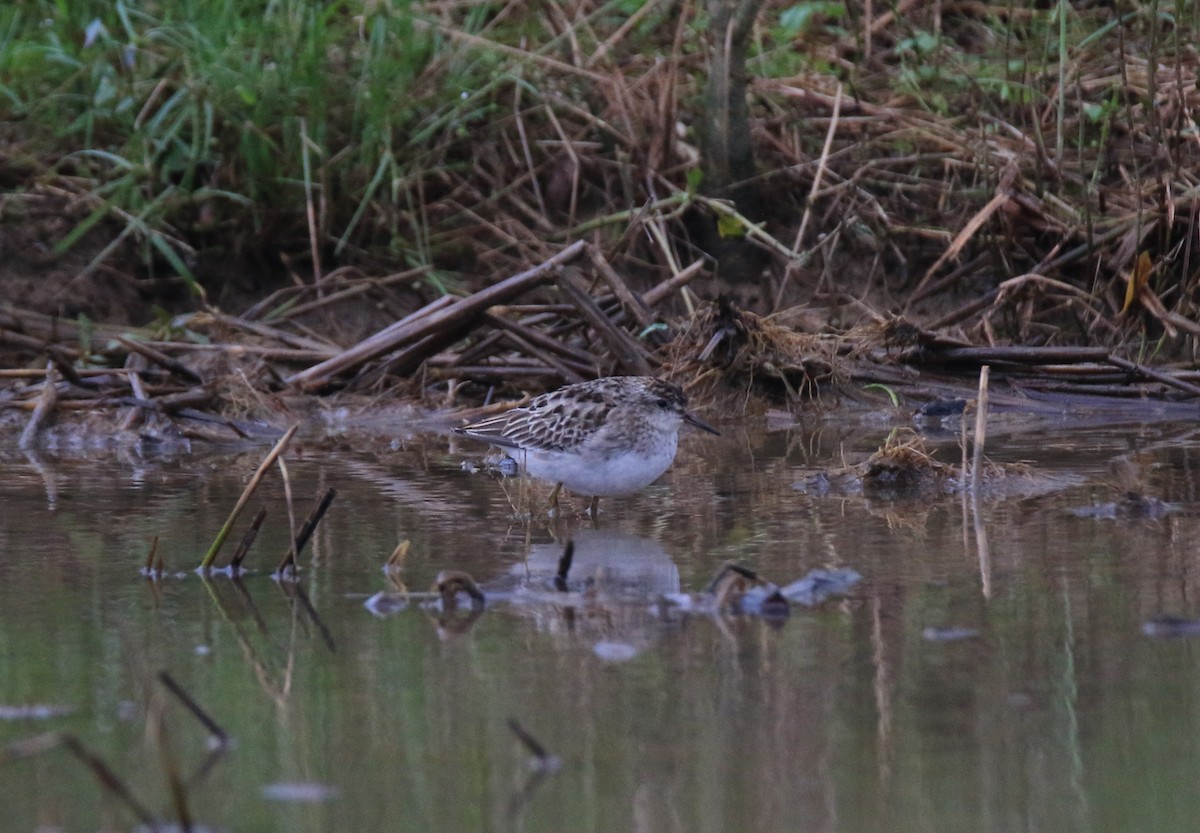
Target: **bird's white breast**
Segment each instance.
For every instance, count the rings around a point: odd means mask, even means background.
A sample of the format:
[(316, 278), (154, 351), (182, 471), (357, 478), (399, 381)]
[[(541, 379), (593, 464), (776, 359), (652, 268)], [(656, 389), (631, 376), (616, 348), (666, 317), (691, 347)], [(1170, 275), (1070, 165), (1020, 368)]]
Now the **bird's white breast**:
[(561, 482), (567, 488), (576, 494), (601, 497), (625, 495), (643, 488), (657, 479), (672, 464), (677, 448), (677, 434), (671, 431), (646, 449), (623, 451), (598, 451), (585, 447), (573, 452), (559, 452), (536, 450), (524, 451), (527, 472), (533, 477), (552, 482)]

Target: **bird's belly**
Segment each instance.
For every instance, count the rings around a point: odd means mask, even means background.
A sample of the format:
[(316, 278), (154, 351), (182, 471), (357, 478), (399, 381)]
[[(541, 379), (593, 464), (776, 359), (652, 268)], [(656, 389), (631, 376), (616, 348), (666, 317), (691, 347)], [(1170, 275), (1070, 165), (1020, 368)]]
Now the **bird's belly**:
[(528, 474), (536, 478), (552, 482), (560, 482), (571, 491), (581, 495), (605, 497), (629, 494), (651, 484), (667, 469), (674, 457), (674, 447), (664, 448), (649, 452), (624, 452), (608, 455), (600, 455), (537, 451), (529, 451), (525, 466)]

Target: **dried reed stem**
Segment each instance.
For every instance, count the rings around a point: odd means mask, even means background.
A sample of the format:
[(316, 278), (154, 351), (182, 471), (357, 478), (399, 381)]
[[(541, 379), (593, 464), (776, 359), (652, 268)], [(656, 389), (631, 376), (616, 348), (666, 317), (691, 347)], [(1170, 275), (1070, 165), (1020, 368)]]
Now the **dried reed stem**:
[(201, 573), (211, 569), (212, 564), (240, 514), (251, 496), (259, 485), (265, 473), (284, 451), (298, 429), (298, 424), (288, 429), (264, 459), (253, 475), (199, 566)]
[(53, 412), (58, 401), (57, 390), (57, 376), (54, 362), (50, 360), (47, 364), (41, 395), (18, 441), (18, 447), (22, 450), (27, 450), (35, 444), (37, 435), (43, 424)]
[(978, 494), (979, 488), (980, 473), (982, 466), (986, 435), (990, 366), (984, 365), (980, 368), (978, 392), (973, 440), (973, 452), (971, 470), (971, 488), (973, 493)]

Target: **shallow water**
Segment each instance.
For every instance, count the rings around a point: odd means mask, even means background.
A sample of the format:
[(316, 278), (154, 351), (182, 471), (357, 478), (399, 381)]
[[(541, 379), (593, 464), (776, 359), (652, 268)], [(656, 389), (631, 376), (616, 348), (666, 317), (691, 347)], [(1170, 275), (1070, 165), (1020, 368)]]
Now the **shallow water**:
[[(635, 498), (603, 501), (598, 529), (572, 518), (565, 529), (523, 520), (521, 487), (460, 468), (481, 449), (434, 436), (369, 433), (300, 442), (286, 461), (300, 516), (330, 486), (339, 494), (307, 550), (295, 585), (268, 577), (285, 550), (286, 508), (279, 476), (268, 478), (226, 547), (231, 552), (254, 510), (270, 512), (247, 563), (257, 571), (240, 582), (192, 573), (266, 448), (153, 458), (127, 450), (34, 456), (0, 448), (0, 747), (53, 729), (70, 733), (105, 761), (152, 812), (173, 819), (157, 725), (164, 725), (197, 825), (229, 830), (827, 831), (1193, 830), (1200, 811), (1200, 640), (1146, 637), (1142, 624), (1163, 615), (1200, 616), (1196, 547), (1200, 476), (1192, 425), (1075, 426), (1011, 417), (993, 426), (991, 458), (1032, 464), (1028, 487), (972, 507), (954, 495), (908, 498), (811, 493), (793, 486), (815, 472), (860, 460), (883, 443), (891, 427), (886, 420), (836, 419), (771, 432), (726, 424), (722, 438), (688, 434), (672, 472)], [(0, 763), (5, 830), (131, 828), (137, 821), (67, 750)], [(847, 595), (810, 609), (794, 605), (786, 621), (665, 612), (654, 603), (662, 593), (698, 590), (730, 559), (783, 584), (819, 567), (851, 567), (864, 577)], [(465, 611), (444, 615), (415, 603), (380, 617), (363, 603), (379, 591), (426, 590), (442, 569), (466, 570), (499, 600), (472, 621)], [(1083, 518), (1067, 510), (1119, 499), (1132, 471), (1145, 491), (1177, 509), (1159, 520)], [(197, 775), (208, 751), (206, 731), (156, 679), (167, 671), (231, 736), (231, 748)], [(543, 593), (568, 536), (579, 546), (571, 576), (605, 588), (598, 597)], [(562, 762), (557, 771), (537, 772), (507, 723), (513, 718)], [(156, 535), (170, 575), (151, 581), (138, 572)], [(412, 545), (395, 582), (380, 567), (403, 539)], [(939, 460), (957, 462), (956, 438), (931, 435)], [(70, 710), (66, 715), (27, 713), (30, 705)]]

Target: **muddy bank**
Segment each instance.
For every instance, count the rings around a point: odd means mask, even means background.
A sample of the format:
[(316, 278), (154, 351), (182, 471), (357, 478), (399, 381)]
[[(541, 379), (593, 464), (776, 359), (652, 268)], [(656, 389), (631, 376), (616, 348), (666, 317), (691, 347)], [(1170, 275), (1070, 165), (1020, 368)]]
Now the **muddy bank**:
[[(101, 447), (108, 443), (244, 442), (273, 436), (291, 424), (331, 425), (350, 419), (362, 426), (396, 421), (387, 415), (400, 410), (406, 424), (445, 425), (448, 412), (483, 408), (566, 384), (606, 375), (656, 375), (682, 385), (694, 407), (716, 421), (750, 416), (786, 422), (847, 408), (935, 422), (969, 407), (980, 368), (991, 367), (992, 408), (1084, 422), (1173, 419), (1193, 416), (1200, 393), (1200, 370), (1149, 366), (1119, 347), (974, 345), (898, 318), (864, 313), (857, 323), (837, 330), (816, 310), (792, 309), (767, 317), (742, 308), (726, 293), (702, 302), (688, 288), (704, 271), (699, 260), (649, 290), (637, 291), (614, 270), (597, 247), (578, 241), (534, 267), (465, 295), (442, 294), (419, 306), (358, 318), (357, 314), (385, 285), (403, 285), (420, 269), (382, 279), (348, 278), (273, 293), (235, 316), (211, 306), (139, 326), (48, 314), (0, 300), (0, 428), (22, 447)], [(335, 325), (340, 318), (357, 321), (357, 328)]]

